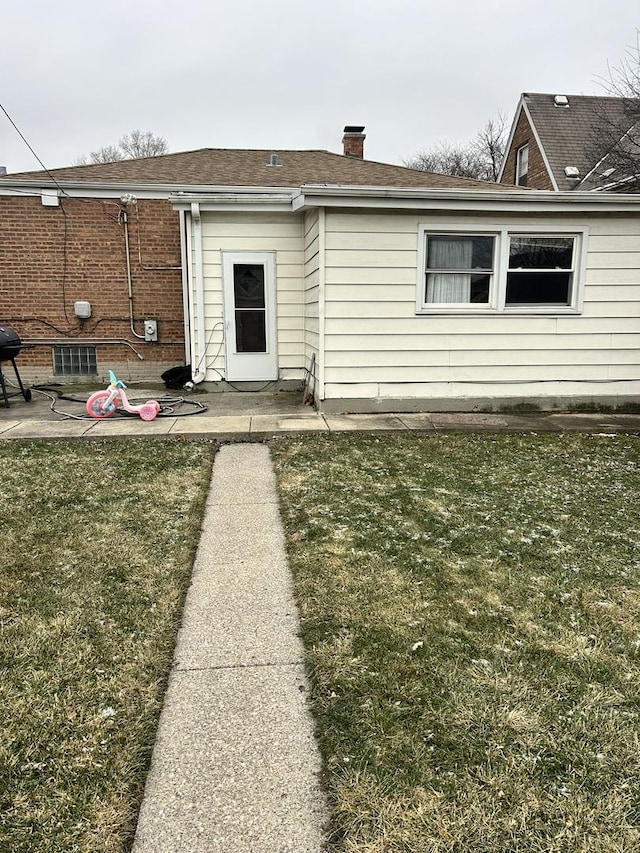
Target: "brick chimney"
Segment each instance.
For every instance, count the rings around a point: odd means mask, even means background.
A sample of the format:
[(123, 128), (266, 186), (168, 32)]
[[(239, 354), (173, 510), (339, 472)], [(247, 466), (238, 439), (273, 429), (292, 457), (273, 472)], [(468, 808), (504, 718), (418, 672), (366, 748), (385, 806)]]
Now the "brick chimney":
[(364, 126), (345, 126), (343, 138), (344, 155), (362, 160), (364, 153), (364, 141), (366, 137), (364, 133)]

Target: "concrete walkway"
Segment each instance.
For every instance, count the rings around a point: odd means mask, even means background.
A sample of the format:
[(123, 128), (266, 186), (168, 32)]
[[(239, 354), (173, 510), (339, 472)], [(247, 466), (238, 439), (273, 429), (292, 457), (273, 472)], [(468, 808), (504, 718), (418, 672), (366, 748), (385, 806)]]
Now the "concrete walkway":
[(267, 447), (255, 444), (224, 446), (216, 457), (202, 533), (188, 595), (139, 820), (133, 853), (320, 853), (325, 807), (319, 782), (320, 762), (305, 701), (307, 690), (297, 618), (283, 541), (274, 477)]
[(102, 420), (77, 420), (52, 417), (23, 404), (21, 408), (14, 404), (8, 409), (0, 408), (0, 439), (80, 438), (95, 439), (126, 437), (181, 438), (207, 438), (221, 441), (254, 442), (265, 440), (277, 434), (295, 434), (361, 432), (396, 432), (400, 431), (437, 433), (449, 431), (492, 432), (615, 432), (640, 433), (640, 415), (612, 413), (585, 414), (579, 413), (496, 414), (486, 413), (429, 413), (321, 414), (307, 408), (299, 414), (248, 414), (223, 416), (206, 414), (184, 417), (162, 417), (150, 422), (144, 422), (139, 417), (113, 418)]

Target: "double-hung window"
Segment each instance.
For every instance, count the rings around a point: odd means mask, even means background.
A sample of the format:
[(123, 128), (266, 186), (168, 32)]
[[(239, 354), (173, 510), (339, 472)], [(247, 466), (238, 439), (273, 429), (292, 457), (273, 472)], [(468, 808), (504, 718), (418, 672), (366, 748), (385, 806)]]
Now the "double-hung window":
[(506, 284), (505, 306), (529, 305), (572, 306), (572, 286), (575, 276), (575, 237), (571, 236), (558, 237), (547, 235), (532, 236), (526, 235), (509, 235), (509, 257)]
[(442, 234), (426, 235), (426, 302), (432, 304), (488, 304), (494, 265), (494, 237), (486, 235)]
[(548, 226), (537, 229), (504, 226), (475, 232), (457, 223), (449, 228), (437, 229), (422, 224), (419, 231), (419, 267), (417, 305), (417, 313), (575, 313), (580, 310), (584, 275), (587, 229), (581, 228), (564, 231)]

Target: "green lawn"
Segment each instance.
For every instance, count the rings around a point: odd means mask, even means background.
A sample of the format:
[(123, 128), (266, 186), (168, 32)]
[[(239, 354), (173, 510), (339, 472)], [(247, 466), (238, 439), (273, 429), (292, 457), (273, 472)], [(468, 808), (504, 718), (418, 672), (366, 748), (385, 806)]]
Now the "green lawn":
[(129, 849), (171, 658), (177, 626), (197, 544), (214, 449), (211, 444), (127, 440), (103, 442), (0, 442), (0, 545), (2, 556), (0, 567), (0, 850), (4, 853), (116, 853)]
[(326, 770), (326, 785), (332, 813), (329, 850), (353, 853), (488, 853), (530, 851), (566, 853), (640, 850), (640, 595), (638, 590), (640, 545), (640, 458), (638, 438), (617, 436), (446, 434), (437, 436), (339, 436), (275, 440), (272, 444), (312, 683), (312, 699)]

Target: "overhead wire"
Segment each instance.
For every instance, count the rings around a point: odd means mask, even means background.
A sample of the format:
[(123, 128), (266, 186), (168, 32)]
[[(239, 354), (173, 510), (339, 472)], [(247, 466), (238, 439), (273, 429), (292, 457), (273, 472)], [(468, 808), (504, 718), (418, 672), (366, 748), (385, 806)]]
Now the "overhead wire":
[(66, 196), (66, 192), (60, 185), (54, 176), (44, 164), (26, 138), (20, 130), (2, 103), (0, 101), (0, 108), (16, 131), (27, 146), (33, 155), (44, 170), (46, 172), (63, 195)]

